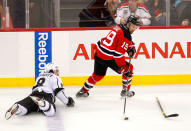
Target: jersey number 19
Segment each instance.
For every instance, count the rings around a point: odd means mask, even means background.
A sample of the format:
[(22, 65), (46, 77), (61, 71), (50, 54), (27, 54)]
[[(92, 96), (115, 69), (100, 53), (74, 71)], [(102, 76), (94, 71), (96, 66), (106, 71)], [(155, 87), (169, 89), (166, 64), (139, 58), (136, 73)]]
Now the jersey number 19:
[(116, 32), (112, 31), (107, 35), (106, 39), (107, 37), (107, 40), (104, 40), (103, 43), (104, 44), (107, 46), (111, 46), (113, 43), (113, 41), (116, 35)]

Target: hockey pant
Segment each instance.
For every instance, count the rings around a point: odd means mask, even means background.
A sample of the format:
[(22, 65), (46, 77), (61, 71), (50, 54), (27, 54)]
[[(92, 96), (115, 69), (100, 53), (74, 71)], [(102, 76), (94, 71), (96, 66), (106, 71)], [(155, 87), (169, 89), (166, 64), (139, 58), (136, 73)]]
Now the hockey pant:
[[(39, 92), (35, 91), (36, 92), (32, 92), (32, 94), (31, 94), (27, 97), (20, 101), (16, 102), (17, 103), (19, 107), (16, 113), (14, 114), (19, 115), (26, 115), (33, 112), (42, 112), (47, 116), (51, 116), (55, 115), (56, 111), (56, 109), (55, 105), (53, 101), (53, 97), (52, 94), (47, 93), (43, 92)], [(43, 98), (45, 101), (45, 105), (44, 107), (40, 107), (36, 104), (33, 101), (30, 97), (31, 96), (35, 96), (41, 98)]]
[[(94, 85), (102, 79), (103, 79), (103, 78), (106, 74), (108, 67), (110, 68), (119, 74), (119, 69), (120, 69), (114, 60), (104, 60), (100, 58), (95, 54), (94, 67), (94, 71), (92, 75), (92, 77), (91, 75), (85, 83), (84, 82), (83, 89), (84, 89), (86, 93), (87, 92), (92, 88), (93, 88)], [(131, 84), (132, 76), (132, 72), (131, 75), (127, 74), (126, 76), (126, 74), (122, 74), (122, 81), (124, 87), (125, 85), (128, 89), (129, 91)], [(130, 70), (133, 71), (133, 67), (131, 63), (130, 68)], [(129, 66), (129, 64), (127, 61), (127, 65)]]

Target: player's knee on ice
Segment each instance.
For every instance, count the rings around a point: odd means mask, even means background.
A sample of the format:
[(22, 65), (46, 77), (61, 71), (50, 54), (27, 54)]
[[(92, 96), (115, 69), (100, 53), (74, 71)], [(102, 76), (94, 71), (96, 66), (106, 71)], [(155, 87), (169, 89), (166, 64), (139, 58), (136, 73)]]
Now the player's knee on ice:
[(43, 111), (44, 115), (50, 117), (54, 116), (56, 112), (55, 107), (54, 109), (53, 105), (50, 104), (50, 106), (48, 110)]

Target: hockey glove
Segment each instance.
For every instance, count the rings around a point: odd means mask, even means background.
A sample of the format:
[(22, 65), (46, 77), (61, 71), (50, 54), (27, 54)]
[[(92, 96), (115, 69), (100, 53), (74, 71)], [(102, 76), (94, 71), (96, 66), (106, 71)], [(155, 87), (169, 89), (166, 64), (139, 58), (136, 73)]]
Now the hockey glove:
[(128, 48), (127, 53), (129, 56), (130, 57), (132, 58), (135, 54), (136, 52), (135, 46), (130, 46), (132, 47)]
[(128, 72), (129, 68), (127, 65), (125, 65), (121, 67), (118, 71), (119, 73), (124, 74)]
[(72, 97), (68, 97), (68, 103), (66, 105), (69, 107), (74, 107), (75, 103), (75, 102)]
[(119, 74), (120, 73), (127, 77), (132, 77), (133, 73), (133, 70), (132, 72), (131, 67), (129, 70), (129, 65), (124, 65), (126, 66), (122, 66), (119, 70)]

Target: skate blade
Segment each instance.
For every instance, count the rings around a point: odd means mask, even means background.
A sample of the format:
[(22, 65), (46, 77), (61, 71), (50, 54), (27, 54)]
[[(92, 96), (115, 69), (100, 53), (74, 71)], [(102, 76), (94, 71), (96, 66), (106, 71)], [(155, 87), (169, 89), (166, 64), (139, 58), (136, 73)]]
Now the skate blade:
[(6, 120), (10, 119), (15, 113), (18, 109), (18, 106), (19, 105), (15, 104), (6, 112), (5, 117)]

